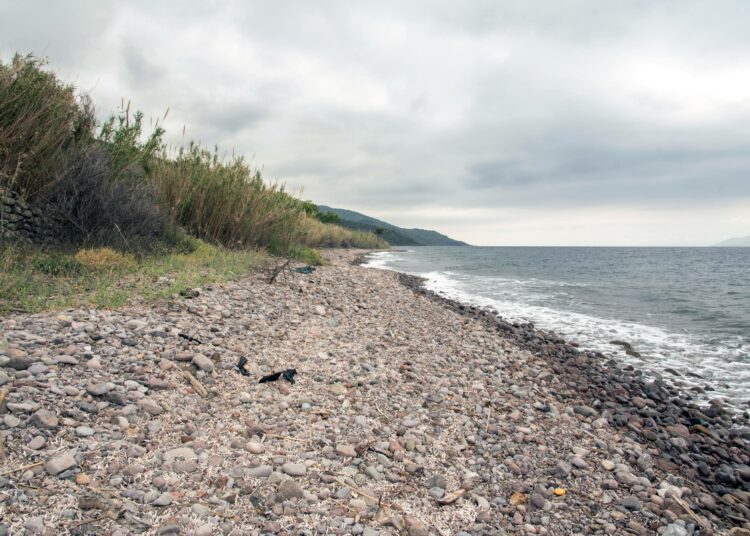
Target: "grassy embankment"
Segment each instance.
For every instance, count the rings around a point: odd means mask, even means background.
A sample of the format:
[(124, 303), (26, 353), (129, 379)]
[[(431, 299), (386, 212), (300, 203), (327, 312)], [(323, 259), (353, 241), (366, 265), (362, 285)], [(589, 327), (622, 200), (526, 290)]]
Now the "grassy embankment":
[(265, 265), (268, 260), (266, 255), (257, 250), (229, 250), (198, 242), (194, 250), (182, 253), (174, 252), (143, 256), (139, 259), (107, 248), (88, 249), (73, 253), (33, 248), (3, 248), (0, 262), (0, 315), (15, 312), (36, 312), (86, 306), (112, 308), (136, 301), (151, 301), (172, 296), (183, 290), (233, 279)]
[[(171, 151), (163, 141), (164, 131), (157, 121), (151, 132), (145, 133), (143, 114), (123, 106), (121, 113), (98, 125), (91, 100), (60, 80), (36, 58), (18, 56), (9, 64), (0, 63), (0, 185), (21, 194), (30, 204), (41, 209), (53, 225), (57, 238), (53, 244), (24, 244), (5, 235), (0, 238), (0, 312), (37, 311), (84, 305), (115, 307), (134, 299), (158, 299), (195, 286), (237, 277), (267, 263), (269, 255), (296, 258), (312, 264), (322, 262), (317, 247), (387, 248), (387, 244), (371, 233), (354, 232), (321, 221), (316, 205), (291, 196), (282, 186), (264, 181), (259, 171), (251, 168), (241, 158), (221, 159), (216, 148), (212, 153), (193, 143)], [(4, 208), (0, 201), (0, 219)]]

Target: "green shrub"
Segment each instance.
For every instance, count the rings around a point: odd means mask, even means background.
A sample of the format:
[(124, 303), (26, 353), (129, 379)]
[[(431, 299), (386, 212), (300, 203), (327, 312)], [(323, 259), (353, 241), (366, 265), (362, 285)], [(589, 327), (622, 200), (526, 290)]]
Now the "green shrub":
[(291, 246), (288, 252), (289, 257), (299, 260), (309, 265), (320, 265), (324, 264), (323, 258), (318, 250), (305, 246)]
[[(234, 251), (215, 247), (193, 239), (193, 252), (144, 255), (138, 260), (115, 251), (91, 250), (75, 254), (56, 251), (47, 251), (15, 245), (0, 245), (0, 315), (12, 312), (35, 312), (73, 307), (92, 306), (111, 308), (121, 306), (127, 302), (151, 301), (169, 297), (184, 289), (233, 279), (253, 271), (266, 263), (264, 254), (253, 250)], [(77, 261), (76, 256), (92, 268), (85, 266)]]
[(143, 249), (156, 243), (167, 227), (168, 219), (156, 202), (150, 184), (143, 180), (147, 164), (161, 145), (162, 130), (159, 126), (142, 142), (142, 114), (138, 112), (131, 117), (129, 109), (105, 122), (98, 137), (95, 133), (94, 111), (90, 101), (86, 96), (78, 98), (73, 87), (62, 83), (53, 74), (44, 70), (45, 62), (33, 57), (16, 55), (10, 65), (0, 64), (0, 183), (18, 192), (44, 210), (45, 214), (54, 222), (59, 241), (87, 245), (110, 245), (123, 249)]
[(33, 199), (47, 189), (60, 169), (68, 163), (65, 153), (78, 144), (89, 142), (95, 121), (92, 107), (88, 99), (78, 99), (72, 86), (61, 83), (55, 75), (44, 70), (45, 62), (34, 57), (16, 55), (8, 66), (0, 61), (0, 181), (28, 199)]
[(197, 237), (230, 248), (267, 248), (276, 254), (312, 256), (305, 247), (387, 247), (387, 243), (371, 234), (350, 231), (332, 224), (340, 221), (334, 213), (322, 214), (313, 202), (300, 200), (285, 192), (281, 185), (265, 183), (259, 171), (249, 167), (242, 158), (220, 160), (217, 149), (208, 151), (193, 143), (170, 154), (163, 143), (164, 131), (158, 121), (150, 133), (144, 133), (142, 112), (130, 112), (130, 104), (123, 105), (120, 113), (106, 120), (97, 133), (92, 104), (86, 96), (77, 96), (74, 88), (59, 81), (54, 74), (46, 71), (44, 62), (31, 56), (15, 56), (10, 65), (0, 64), (0, 183), (23, 194), (57, 223), (59, 238), (73, 245), (90, 247), (105, 246), (136, 253), (172, 247), (192, 249), (176, 226)]
[(162, 151), (164, 146), (162, 138), (165, 132), (158, 121), (151, 132), (144, 141), (143, 124), (144, 113), (140, 111), (130, 114), (130, 102), (126, 106), (122, 106), (119, 114), (106, 120), (99, 132), (98, 139), (107, 151), (110, 157), (109, 167), (111, 177), (116, 178), (125, 177), (126, 179), (141, 178), (147, 175), (150, 163), (155, 156)]
[(75, 258), (60, 252), (49, 252), (51, 253), (34, 255), (29, 257), (29, 265), (31, 269), (42, 274), (54, 276), (69, 276), (78, 275), (81, 271), (83, 267)]
[(111, 175), (111, 156), (104, 148), (92, 144), (69, 151), (70, 164), (57, 174), (54, 181), (37, 202), (44, 207), (44, 212), (57, 223), (57, 233), (60, 240), (68, 243), (87, 246), (109, 246), (124, 250), (137, 251), (155, 249), (163, 242), (171, 225), (165, 212), (156, 200), (152, 185), (148, 182), (124, 175), (117, 177)]

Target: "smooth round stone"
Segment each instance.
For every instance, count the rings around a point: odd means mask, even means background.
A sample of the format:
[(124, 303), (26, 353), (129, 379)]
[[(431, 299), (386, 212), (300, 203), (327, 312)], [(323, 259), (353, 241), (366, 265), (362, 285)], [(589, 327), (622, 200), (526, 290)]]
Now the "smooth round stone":
[(110, 391), (114, 388), (114, 385), (109, 383), (104, 383), (103, 382), (99, 383), (86, 385), (86, 389), (91, 395), (96, 396), (102, 396)]
[(367, 507), (367, 506), (366, 502), (362, 499), (351, 499), (349, 502), (349, 507), (358, 512), (364, 511)]
[(201, 504), (193, 504), (191, 507), (191, 511), (196, 515), (200, 517), (205, 517), (209, 515), (210, 515), (210, 509), (205, 506)]
[(28, 448), (34, 450), (38, 450), (42, 448), (46, 443), (45, 437), (41, 436), (35, 436), (27, 445)]
[(78, 426), (75, 430), (76, 435), (80, 437), (89, 437), (94, 435), (95, 431), (91, 428), (87, 426)]
[(224, 461), (224, 457), (220, 455), (210, 455), (207, 461), (208, 465), (214, 467), (219, 467), (223, 465)]
[(32, 534), (41, 534), (44, 530), (44, 519), (41, 517), (30, 517), (24, 522), (24, 527), (27, 531)]
[(174, 471), (178, 473), (190, 473), (195, 472), (198, 468), (197, 462), (194, 460), (186, 460), (188, 461), (179, 460), (174, 463)]
[(10, 414), (6, 414), (3, 419), (4, 424), (9, 428), (13, 428), (19, 426), (20, 422), (21, 422), (19, 418), (15, 416)]
[(155, 506), (168, 506), (172, 501), (172, 495), (168, 492), (164, 492), (155, 499), (151, 504)]
[(533, 493), (530, 497), (529, 502), (534, 506), (539, 509), (542, 509), (544, 506), (546, 501), (544, 497), (542, 495), (538, 493)]
[(196, 536), (212, 536), (214, 533), (213, 525), (209, 524), (205, 524), (197, 528), (194, 534)]
[(607, 471), (611, 471), (615, 468), (615, 464), (611, 461), (607, 460), (603, 460), (599, 463), (603, 469)]
[(336, 451), (340, 456), (349, 457), (356, 457), (356, 451), (351, 445), (341, 444), (336, 446)]
[(300, 464), (288, 462), (283, 465), (282, 468), (283, 472), (291, 476), (301, 476), (307, 473), (307, 468), (304, 464)]
[(246, 449), (250, 452), (254, 454), (261, 454), (265, 452), (265, 447), (261, 444), (257, 442), (251, 442), (253, 441), (246, 443)]
[(434, 497), (434, 498), (438, 499), (442, 498), (445, 494), (445, 490), (439, 487), (432, 487), (434, 488), (430, 488), (428, 492), (430, 496)]
[(578, 468), (580, 469), (585, 468), (589, 465), (579, 456), (577, 456), (572, 458), (571, 463), (574, 467)]
[(273, 471), (273, 467), (266, 465), (259, 465), (261, 466), (254, 467), (247, 470), (246, 472), (249, 477), (260, 478), (265, 478), (271, 475)]
[(37, 375), (44, 374), (50, 370), (47, 366), (40, 363), (35, 363), (32, 365), (26, 370), (33, 375)]
[(407, 416), (402, 422), (403, 426), (407, 427), (408, 428), (412, 428), (418, 426), (420, 422), (416, 417), (412, 416)]
[(375, 467), (371, 466), (367, 466), (364, 471), (366, 475), (370, 478), (374, 480), (379, 480), (381, 477), (380, 473), (379, 473)]
[(627, 496), (620, 500), (620, 504), (627, 509), (632, 511), (636, 511), (641, 509), (641, 504), (639, 499), (635, 496)]

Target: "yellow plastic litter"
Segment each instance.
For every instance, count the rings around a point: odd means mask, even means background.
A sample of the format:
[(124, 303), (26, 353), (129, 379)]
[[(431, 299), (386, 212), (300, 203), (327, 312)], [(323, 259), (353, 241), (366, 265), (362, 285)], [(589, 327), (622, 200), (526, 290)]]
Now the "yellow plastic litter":
[(553, 490), (554, 495), (559, 496), (563, 496), (566, 494), (566, 490), (563, 488), (557, 488)]

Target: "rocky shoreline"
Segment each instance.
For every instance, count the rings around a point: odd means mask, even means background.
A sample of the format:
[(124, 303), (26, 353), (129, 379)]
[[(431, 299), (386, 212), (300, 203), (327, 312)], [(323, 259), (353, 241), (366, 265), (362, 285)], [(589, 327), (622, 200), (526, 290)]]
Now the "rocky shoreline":
[[(0, 317), (0, 534), (157, 535), (334, 534), (374, 535), (628, 534), (673, 536), (747, 533), (747, 439), (719, 406), (714, 416), (672, 401), (668, 387), (643, 388), (643, 408), (632, 406), (637, 371), (605, 369), (595, 358), (530, 327), (503, 325), (488, 313), (443, 300), (422, 290), (419, 281), (391, 272), (354, 266), (355, 251), (327, 251), (330, 264), (309, 274), (284, 271), (271, 285), (264, 274), (200, 289), (151, 306), (132, 306), (117, 310), (80, 310)], [(258, 383), (262, 376), (295, 369), (292, 379)], [(701, 480), (700, 456), (716, 481)], [(685, 425), (687, 415), (705, 420)]]
[[(686, 399), (684, 394), (660, 379), (646, 380), (630, 365), (622, 365), (598, 352), (584, 351), (554, 334), (535, 328), (534, 323), (513, 323), (506, 321), (494, 311), (461, 303), (423, 288), (424, 278), (401, 273), (397, 277), (404, 286), (441, 304), (458, 314), (476, 319), (496, 330), (498, 335), (548, 361), (553, 371), (563, 377), (575, 396), (583, 397), (612, 426), (620, 428), (628, 435), (647, 444), (653, 444), (659, 451), (661, 456), (649, 461), (665, 471), (676, 472), (696, 483), (698, 489), (705, 488), (694, 508), (719, 523), (728, 521), (730, 525), (746, 526), (750, 518), (750, 422), (747, 410), (741, 414), (725, 409), (719, 399), (710, 400), (708, 407), (701, 407)], [(560, 400), (568, 398), (570, 393), (560, 393)]]

